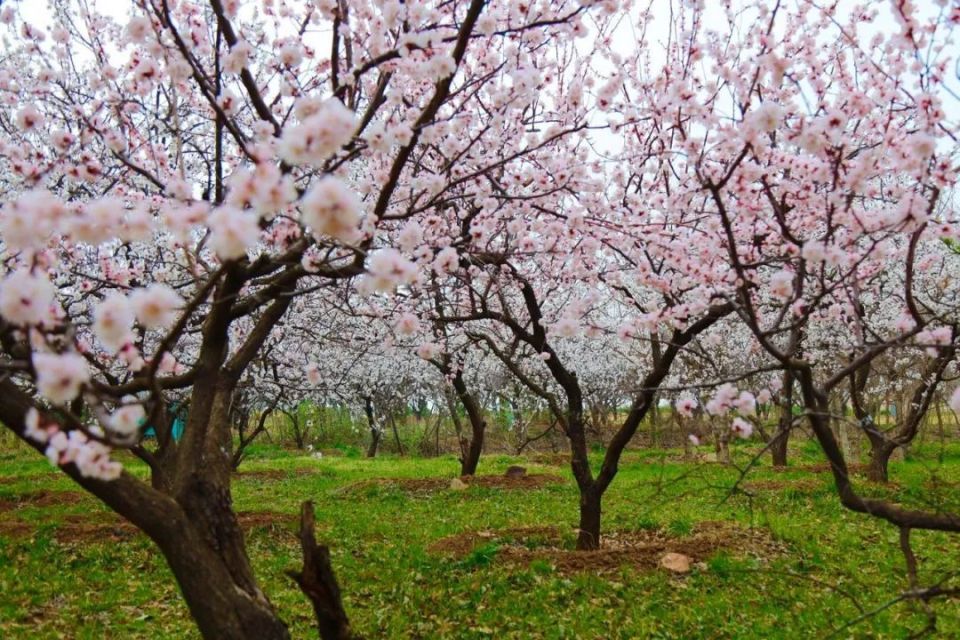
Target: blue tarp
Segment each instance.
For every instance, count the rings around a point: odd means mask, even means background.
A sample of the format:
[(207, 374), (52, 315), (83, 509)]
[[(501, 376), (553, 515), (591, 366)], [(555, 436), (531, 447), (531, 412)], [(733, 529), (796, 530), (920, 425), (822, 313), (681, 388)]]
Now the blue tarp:
[[(178, 413), (178, 408), (176, 405), (172, 405), (169, 410), (175, 413), (175, 417), (172, 426), (172, 435), (175, 442), (179, 442), (183, 433), (185, 425), (185, 418)], [(156, 432), (153, 426), (148, 426), (144, 433), (144, 437), (156, 437)]]

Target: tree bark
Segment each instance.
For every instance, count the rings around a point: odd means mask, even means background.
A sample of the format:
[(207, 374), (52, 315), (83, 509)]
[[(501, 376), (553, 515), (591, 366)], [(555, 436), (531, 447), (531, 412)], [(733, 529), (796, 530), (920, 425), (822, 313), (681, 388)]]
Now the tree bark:
[(368, 397), (364, 399), (365, 401), (365, 412), (370, 430), (371, 436), (371, 440), (366, 453), (366, 458), (374, 458), (378, 451), (382, 435), (382, 433), (376, 422), (375, 414), (372, 399)]
[(486, 424), (482, 410), (474, 395), (469, 391), (459, 369), (453, 378), (452, 383), (457, 396), (464, 408), (470, 422), (471, 432), (470, 440), (463, 449), (461, 460), (461, 475), (475, 475), (483, 448), (485, 436)]
[(793, 404), (793, 373), (788, 368), (783, 374), (782, 395), (778, 428), (771, 444), (772, 463), (774, 467), (787, 467), (789, 438), (793, 420), (792, 410)]
[(884, 483), (889, 482), (889, 477), (888, 468), (890, 456), (896, 448), (887, 443), (875, 443), (871, 437), (870, 461), (866, 473), (868, 480), (875, 482)]
[(314, 531), (315, 523), (313, 504), (309, 500), (301, 506), (300, 540), (303, 557), (303, 569), (299, 572), (288, 573), (297, 583), (313, 605), (319, 633), (322, 640), (357, 640), (358, 636), (353, 634), (343, 605), (339, 586), (330, 561), (330, 554), (327, 546), (317, 544)]
[(600, 533), (602, 509), (602, 492), (592, 487), (581, 491), (580, 498), (580, 515), (576, 550), (594, 550), (600, 547)]

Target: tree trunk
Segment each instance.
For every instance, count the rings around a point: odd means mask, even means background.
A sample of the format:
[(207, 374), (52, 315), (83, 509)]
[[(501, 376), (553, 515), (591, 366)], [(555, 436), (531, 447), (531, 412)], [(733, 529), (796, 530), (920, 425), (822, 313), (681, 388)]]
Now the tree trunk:
[(473, 435), (466, 453), (461, 462), (461, 475), (475, 475), (477, 470), (482, 450), (484, 437), (482, 429), (478, 435), (475, 429)]
[(715, 449), (717, 462), (724, 464), (728, 464), (731, 462), (731, 458), (729, 448), (729, 430), (725, 429), (721, 427), (721, 431), (715, 435)]
[(465, 410), (470, 423), (471, 435), (469, 442), (461, 442), (461, 475), (475, 475), (483, 447), (486, 425), (482, 409), (476, 398), (467, 387), (461, 371), (458, 370), (452, 381), (455, 392)]
[(232, 572), (222, 556), (208, 546), (194, 524), (190, 523), (181, 530), (180, 535), (155, 540), (163, 553), (178, 583), (191, 613), (203, 637), (208, 639), (253, 640), (287, 640), (290, 636), (286, 626), (261, 591), (255, 585), (252, 592), (238, 585)]
[(772, 462), (773, 466), (781, 468), (787, 466), (788, 458), (789, 427), (785, 430), (778, 429), (771, 444)]
[(600, 548), (600, 536), (602, 493), (593, 487), (580, 491), (580, 517), (576, 550), (594, 550)]
[(774, 467), (787, 467), (789, 437), (793, 421), (792, 409), (793, 405), (793, 372), (788, 369), (783, 374), (782, 397), (778, 427), (777, 431), (771, 444), (772, 463)]
[(400, 438), (395, 418), (391, 416), (389, 419), (391, 424), (392, 430), (395, 437), (395, 440), (399, 455), (403, 457), (404, 452)]
[(890, 458), (894, 450), (898, 448), (895, 443), (887, 439), (886, 434), (874, 429), (865, 430), (870, 445), (869, 456), (869, 463), (866, 470), (867, 477), (871, 482), (885, 483), (889, 481), (888, 467)]
[(364, 398), (365, 402), (364, 408), (371, 434), (371, 441), (366, 454), (366, 458), (374, 458), (378, 451), (382, 434), (376, 422), (372, 398)]
[(303, 558), (303, 571), (287, 573), (298, 583), (303, 593), (312, 601), (320, 637), (324, 640), (349, 640), (354, 638), (342, 601), (340, 589), (333, 570), (328, 547), (317, 544), (314, 532), (315, 523), (313, 504), (307, 500), (301, 507), (300, 539)]

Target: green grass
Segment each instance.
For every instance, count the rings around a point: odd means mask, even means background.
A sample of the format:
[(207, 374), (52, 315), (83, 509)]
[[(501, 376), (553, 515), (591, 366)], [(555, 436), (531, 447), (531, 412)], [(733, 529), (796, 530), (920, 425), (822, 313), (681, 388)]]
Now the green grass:
[[(480, 473), (502, 473), (510, 464), (525, 464), (531, 471), (561, 474), (567, 481), (530, 492), (475, 488), (462, 492), (410, 493), (391, 485), (350, 486), (371, 478), (454, 477), (459, 467), (452, 457), (425, 459), (323, 457), (320, 461), (265, 447), (244, 463), (242, 471), (287, 471), (278, 478), (240, 476), (233, 486), (238, 511), (272, 511), (289, 515), (277, 524), (255, 527), (247, 539), (261, 584), (297, 637), (314, 637), (310, 607), (284, 572), (299, 565), (294, 529), (298, 507), (303, 499), (315, 500), (320, 539), (330, 545), (349, 611), (356, 629), (369, 638), (822, 638), (842, 624), (891, 600), (906, 586), (896, 529), (839, 507), (828, 476), (797, 470), (775, 473), (765, 464), (750, 471), (747, 482), (783, 483), (783, 488), (731, 490), (738, 476), (736, 470), (715, 465), (677, 462), (677, 452), (630, 451), (604, 501), (604, 529), (639, 532), (659, 529), (670, 536), (688, 536), (702, 520), (728, 520), (765, 529), (786, 545), (788, 553), (762, 560), (730, 550), (717, 553), (684, 579), (625, 567), (615, 574), (560, 574), (549, 561), (538, 560), (523, 568), (499, 562), (502, 540), (481, 544), (465, 557), (451, 558), (428, 550), (438, 539), (467, 531), (553, 525), (570, 541), (577, 517), (577, 492), (567, 469), (533, 465), (521, 458), (493, 455), (482, 458)], [(25, 522), (27, 533), (0, 536), (0, 638), (198, 638), (161, 554), (144, 537), (58, 541), (57, 527), (108, 515), (93, 499), (83, 497), (63, 504), (25, 505), (0, 512), (0, 523)], [(898, 490), (857, 483), (866, 494), (889, 496), (906, 505), (960, 510), (960, 489), (956, 484), (930, 490), (931, 476), (956, 483), (960, 478), (960, 447), (914, 449), (909, 461), (892, 464), (891, 476)], [(0, 502), (38, 491), (73, 491), (77, 488), (35, 456), (19, 452), (0, 454)], [(916, 531), (914, 538), (923, 580), (929, 584), (960, 567), (960, 539), (941, 533)], [(840, 638), (901, 638), (924, 625), (924, 615), (901, 602), (841, 633)], [(957, 600), (935, 602), (941, 637), (960, 637)], [(793, 464), (819, 463), (815, 449), (801, 443)], [(735, 449), (735, 460), (745, 464), (756, 445)], [(316, 473), (296, 474), (304, 467)]]

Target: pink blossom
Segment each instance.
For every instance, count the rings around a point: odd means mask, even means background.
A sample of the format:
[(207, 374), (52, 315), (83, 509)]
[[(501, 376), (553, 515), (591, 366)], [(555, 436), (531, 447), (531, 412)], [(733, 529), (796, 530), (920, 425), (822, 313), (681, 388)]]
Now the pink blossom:
[(815, 240), (810, 240), (805, 242), (804, 242), (801, 253), (801, 257), (805, 260), (813, 264), (817, 264), (821, 263), (825, 260), (826, 256), (825, 248), (822, 242)]
[(732, 384), (726, 383), (717, 388), (713, 396), (707, 403), (705, 408), (710, 415), (721, 415), (730, 409), (737, 398), (738, 390)]
[(687, 396), (679, 398), (675, 403), (675, 409), (679, 415), (688, 418), (693, 416), (698, 403), (695, 398)]
[(753, 426), (750, 422), (738, 417), (732, 421), (731, 428), (734, 434), (740, 438), (745, 439), (749, 438), (753, 431)]
[(250, 213), (229, 207), (220, 207), (212, 213), (207, 221), (211, 231), (210, 240), (210, 246), (221, 260), (230, 260), (245, 256), (248, 249), (256, 244), (260, 234), (260, 230), (257, 218)]
[(26, 269), (20, 269), (7, 276), (0, 284), (0, 315), (13, 324), (20, 325), (29, 325), (38, 324), (48, 319), (56, 290), (46, 277), (42, 275), (35, 274)]
[(57, 429), (51, 429), (46, 426), (41, 426), (40, 415), (36, 408), (31, 407), (27, 412), (24, 419), (24, 436), (40, 444), (46, 444), (49, 440), (51, 435)]
[(279, 143), (278, 152), (283, 160), (294, 165), (307, 164), (320, 165), (351, 140), (356, 127), (356, 115), (335, 98), (331, 98), (320, 106), (318, 110), (304, 119), (299, 125), (286, 127)]
[(783, 270), (773, 274), (770, 279), (770, 292), (776, 298), (784, 301), (790, 298), (793, 294), (793, 286), (794, 274), (788, 271)]
[(753, 415), (756, 411), (756, 399), (749, 391), (744, 391), (739, 394), (736, 400), (733, 401), (733, 405), (742, 415)]
[(128, 23), (126, 27), (126, 34), (130, 41), (136, 43), (141, 43), (145, 41), (147, 37), (151, 32), (151, 22), (149, 18), (144, 16), (134, 16)]
[(101, 343), (111, 351), (116, 352), (126, 343), (132, 339), (132, 327), (134, 320), (134, 311), (128, 299), (121, 294), (114, 292), (109, 294), (94, 308), (92, 329)]
[(183, 299), (172, 289), (166, 285), (158, 283), (153, 283), (146, 287), (135, 291), (130, 296), (130, 301), (138, 322), (144, 327), (150, 329), (170, 327), (176, 319), (177, 311), (183, 306)]
[(581, 328), (578, 322), (574, 318), (564, 317), (559, 319), (551, 326), (550, 330), (552, 334), (562, 338), (572, 338), (576, 336), (580, 333)]
[(35, 353), (32, 360), (36, 373), (37, 388), (42, 395), (55, 404), (62, 405), (68, 403), (79, 395), (82, 386), (90, 380), (90, 374), (86, 360), (80, 354), (70, 353), (61, 354), (43, 353)]
[(355, 193), (340, 180), (332, 176), (324, 176), (312, 186), (300, 203), (301, 218), (317, 237), (328, 236), (349, 244), (358, 241), (360, 237), (359, 229), (361, 204)]
[(70, 224), (70, 235), (74, 240), (94, 245), (100, 244), (114, 237), (124, 217), (125, 207), (121, 200), (111, 197), (106, 197), (89, 202), (79, 211)]
[(394, 329), (399, 335), (408, 336), (415, 334), (420, 330), (420, 323), (418, 319), (414, 314), (405, 311), (400, 317), (394, 326)]
[(43, 126), (44, 118), (42, 114), (34, 104), (27, 104), (20, 109), (16, 115), (16, 125), (23, 131), (28, 132), (33, 131)]
[(110, 415), (107, 421), (107, 426), (111, 432), (124, 438), (128, 438), (139, 432), (140, 427), (144, 422), (146, 418), (145, 410), (141, 404), (128, 404), (119, 408)]
[(636, 327), (630, 322), (624, 322), (619, 325), (617, 329), (617, 336), (622, 341), (628, 341), (635, 337), (636, 333)]
[(429, 360), (438, 356), (442, 352), (441, 346), (433, 342), (425, 342), (418, 345), (416, 352), (417, 356), (425, 360)]
[(401, 284), (409, 284), (413, 282), (417, 274), (416, 266), (395, 249), (388, 247), (375, 252), (367, 260), (367, 273), (365, 280), (374, 291), (386, 292), (391, 291)]
[(291, 68), (299, 66), (303, 60), (303, 50), (299, 43), (295, 42), (289, 42), (280, 47), (279, 56), (281, 64), (286, 67)]
[(459, 265), (459, 257), (456, 249), (452, 247), (446, 247), (438, 252), (432, 266), (435, 272), (439, 275), (444, 275), (455, 271)]
[(0, 234), (8, 247), (12, 249), (37, 249), (46, 244), (55, 226), (66, 215), (66, 208), (60, 200), (45, 190), (33, 190), (22, 195), (12, 203), (4, 207), (0, 219)]
[(949, 401), (949, 405), (952, 411), (960, 415), (960, 386), (958, 386), (953, 392), (950, 397)]

